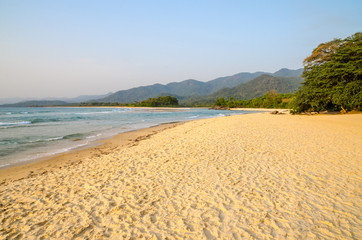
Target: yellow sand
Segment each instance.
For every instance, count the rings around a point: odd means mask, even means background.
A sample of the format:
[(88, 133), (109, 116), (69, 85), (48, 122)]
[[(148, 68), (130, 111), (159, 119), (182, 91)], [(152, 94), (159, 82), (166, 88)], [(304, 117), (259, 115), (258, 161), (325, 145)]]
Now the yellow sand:
[(362, 170), (362, 114), (308, 116), (274, 115), (263, 113), (193, 121), (164, 130), (141, 141), (136, 141), (127, 147), (113, 147), (109, 151), (103, 150), (103, 154), (85, 155), (80, 163), (49, 169), (42, 174), (31, 174), (20, 180), (3, 180), (0, 190), (0, 239), (18, 238), (23, 239), (143, 239), (277, 239), (362, 239)]

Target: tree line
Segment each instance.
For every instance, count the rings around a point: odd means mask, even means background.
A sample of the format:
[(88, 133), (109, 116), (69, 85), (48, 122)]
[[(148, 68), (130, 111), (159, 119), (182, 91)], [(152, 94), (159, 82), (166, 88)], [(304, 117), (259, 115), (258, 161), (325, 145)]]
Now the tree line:
[(290, 93), (291, 94), (280, 94), (278, 93), (274, 90), (269, 90), (264, 96), (251, 99), (247, 100), (237, 100), (233, 98), (226, 99), (224, 98), (218, 98), (214, 104), (215, 109), (216, 108), (282, 108), (287, 109), (291, 107), (291, 104), (294, 97), (294, 94)]

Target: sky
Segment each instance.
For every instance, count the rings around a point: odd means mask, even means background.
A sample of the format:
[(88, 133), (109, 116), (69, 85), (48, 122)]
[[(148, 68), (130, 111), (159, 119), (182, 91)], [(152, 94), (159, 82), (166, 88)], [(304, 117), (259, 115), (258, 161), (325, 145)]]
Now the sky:
[(345, 38), (362, 30), (362, 1), (358, 0), (257, 0), (253, 1), (247, 0), (172, 0), (124, 0), (114, 1), (70, 0), (54, 1), (42, 0), (0, 0), (0, 98), (25, 97), (41, 98), (54, 97), (75, 97), (81, 95), (103, 94), (156, 83), (164, 84), (190, 79), (205, 81), (242, 72), (254, 72), (259, 71), (274, 72), (282, 68), (297, 69), (303, 67), (303, 60), (321, 43), (330, 41), (336, 38)]

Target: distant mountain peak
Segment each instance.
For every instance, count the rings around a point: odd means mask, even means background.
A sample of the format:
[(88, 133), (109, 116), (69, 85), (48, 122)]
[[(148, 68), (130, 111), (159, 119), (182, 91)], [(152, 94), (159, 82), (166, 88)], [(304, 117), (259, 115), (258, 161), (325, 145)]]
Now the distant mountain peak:
[(298, 69), (294, 70), (289, 69), (285, 68), (283, 68), (279, 70), (272, 74), (273, 76), (284, 77), (292, 77), (301, 76), (303, 72), (303, 68)]

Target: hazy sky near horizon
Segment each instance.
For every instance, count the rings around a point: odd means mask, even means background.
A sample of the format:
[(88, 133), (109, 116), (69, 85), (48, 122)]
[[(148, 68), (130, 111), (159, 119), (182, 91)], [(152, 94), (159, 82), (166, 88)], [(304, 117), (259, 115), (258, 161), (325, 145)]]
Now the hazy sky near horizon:
[(302, 62), (320, 43), (329, 41), (335, 38), (344, 38), (362, 30), (362, 0), (305, 0), (301, 1), (279, 0), (250, 1), (214, 0), (154, 1), (140, 0), (101, 1), (81, 0), (74, 1), (20, 0), (0, 0), (0, 98), (21, 97), (75, 97), (79, 95), (102, 94), (144, 85), (159, 83), (163, 84), (190, 79), (206, 81), (222, 76), (232, 75), (241, 72), (250, 72), (261, 71), (274, 72), (284, 67), (294, 69), (303, 67)]

